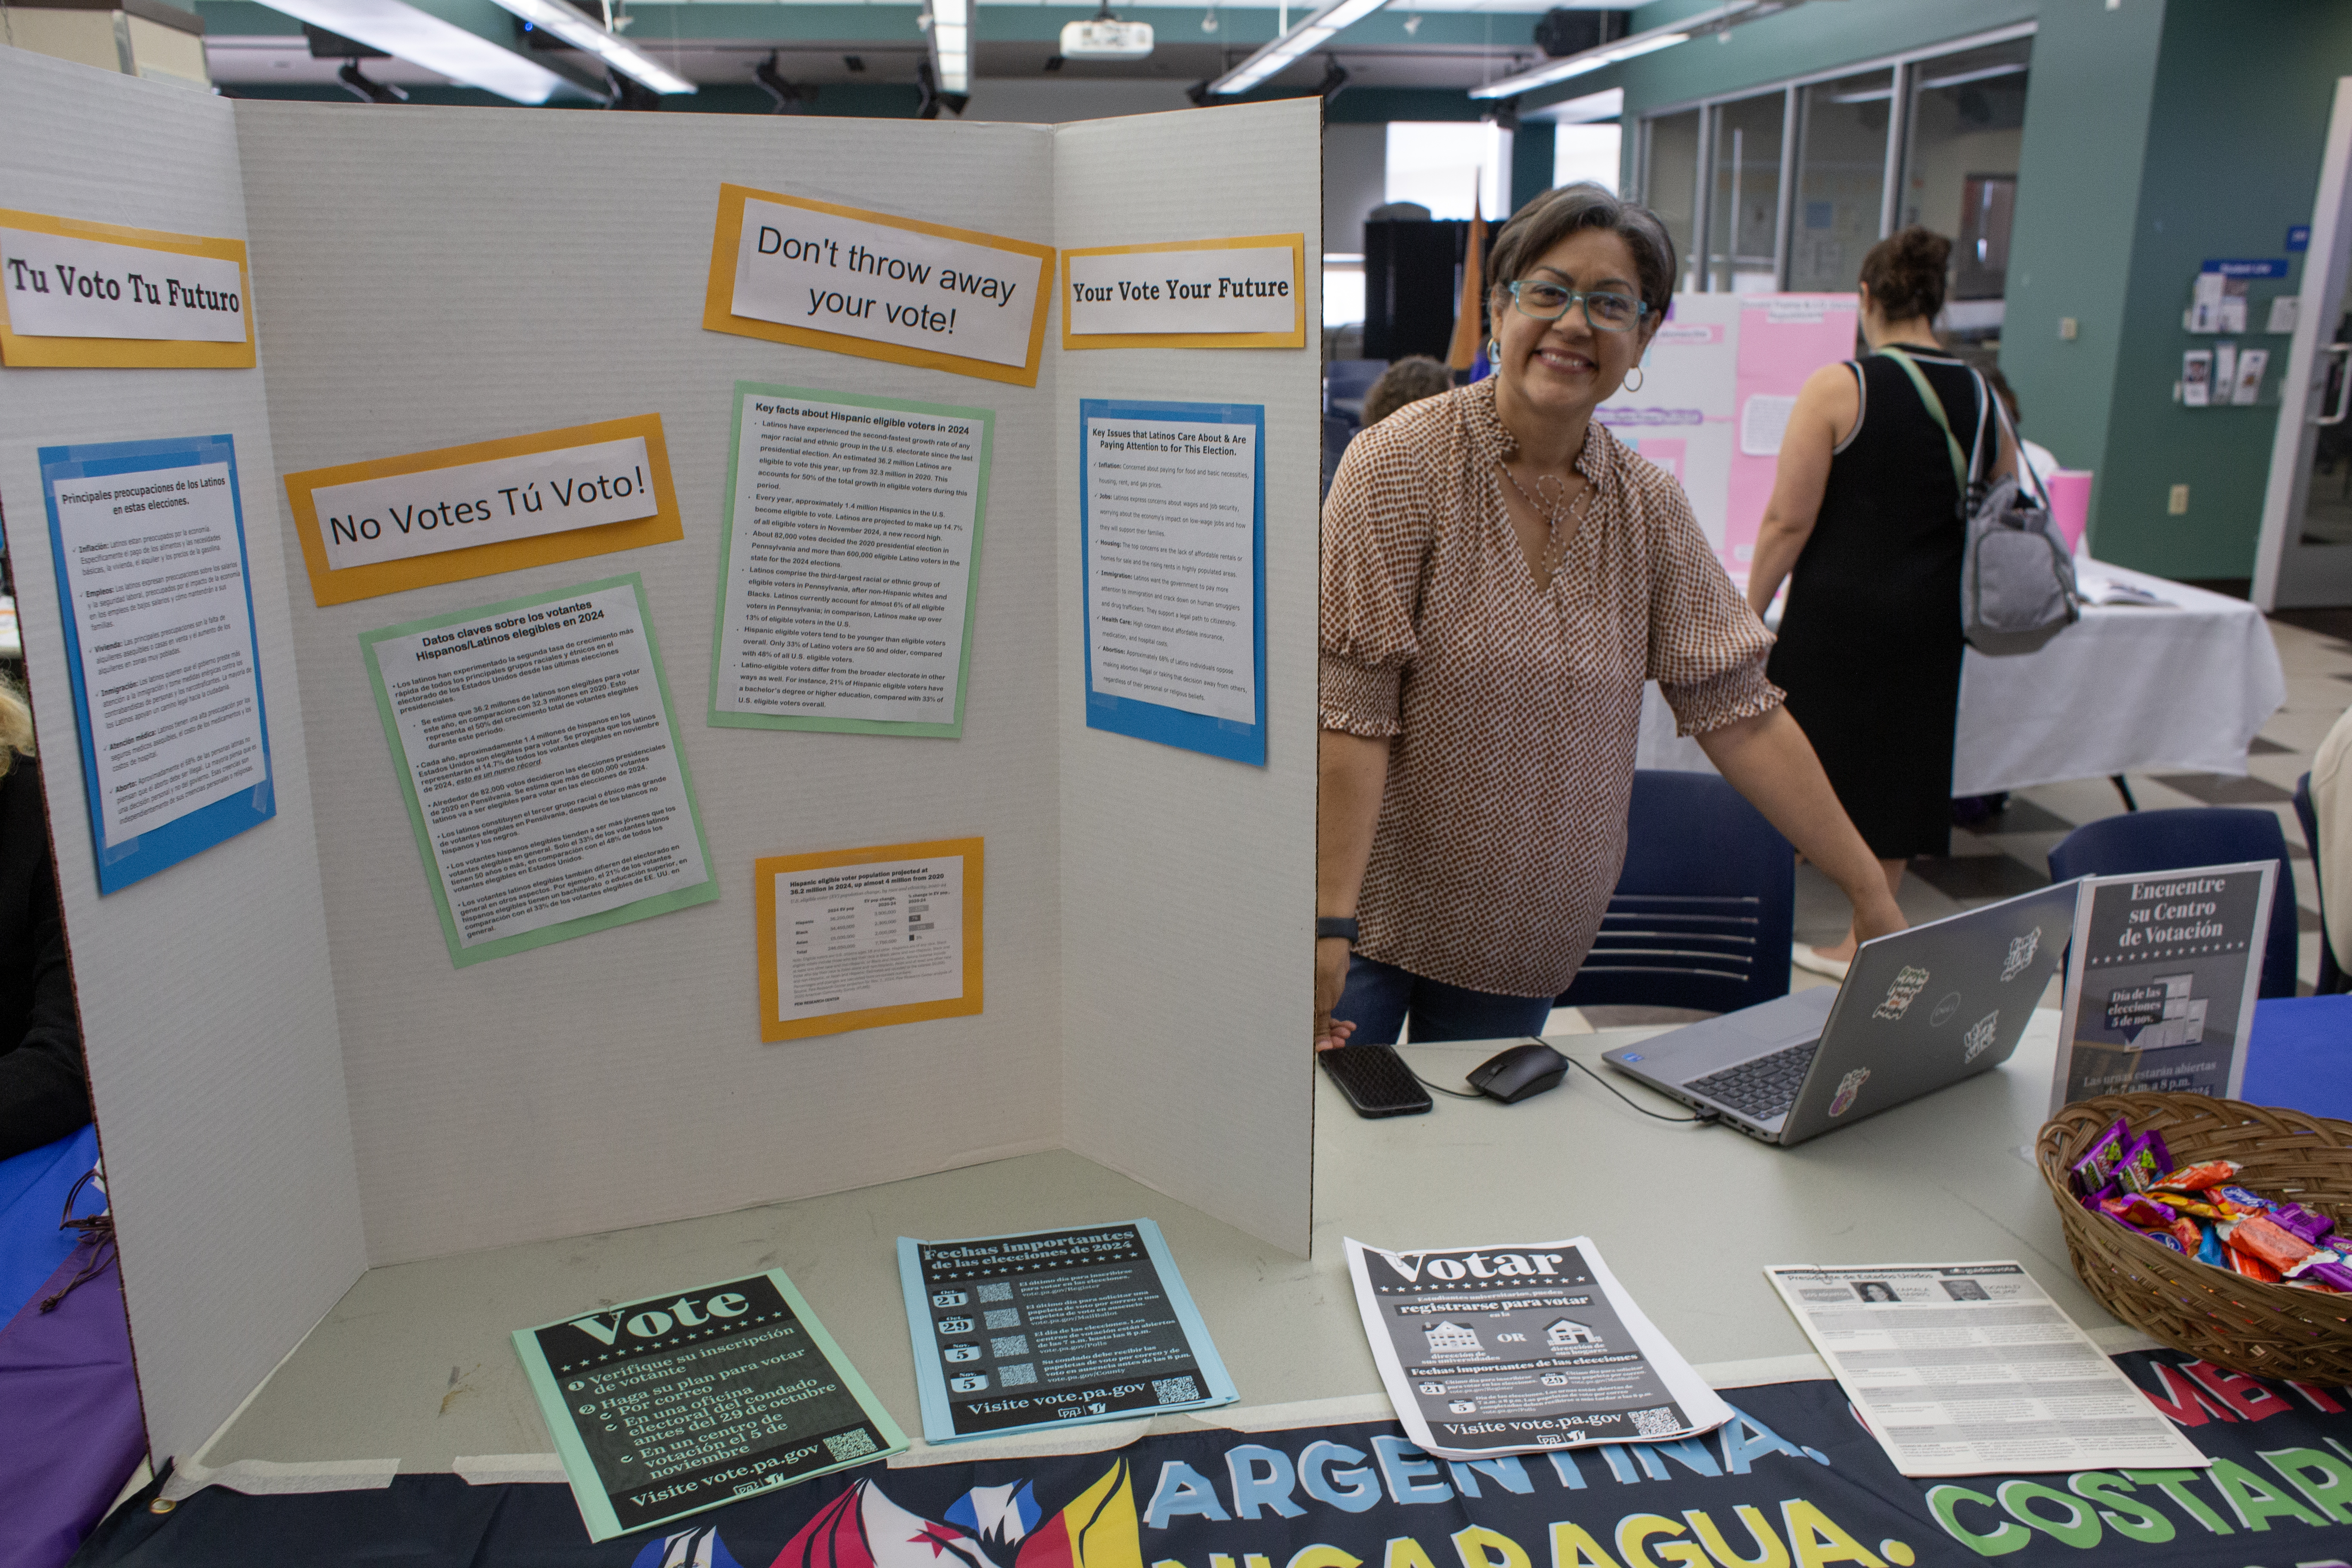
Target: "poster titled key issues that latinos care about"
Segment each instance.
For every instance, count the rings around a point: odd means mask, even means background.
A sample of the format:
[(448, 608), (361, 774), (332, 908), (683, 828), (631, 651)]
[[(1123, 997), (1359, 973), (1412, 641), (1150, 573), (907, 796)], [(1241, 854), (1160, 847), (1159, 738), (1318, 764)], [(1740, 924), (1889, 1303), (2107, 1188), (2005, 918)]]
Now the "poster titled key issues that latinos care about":
[(913, 1345), (925, 1437), (933, 1442), (1228, 1404), (1238, 1397), (1156, 1224), (1143, 1218), (1128, 1223), (948, 1241), (898, 1240), (900, 1271)]
[(971, 634), (971, 601), (984, 510), (993, 416), (985, 410), (738, 383), (731, 486), (726, 501), (709, 719), (714, 726), (790, 728), (939, 737), (960, 736)]
[(717, 888), (638, 577), (634, 574), (389, 627), (362, 637), (377, 700), (453, 963), (461, 966), (716, 899)]
[(42, 448), (39, 453), (100, 891), (113, 893), (276, 815), (233, 440), (224, 435), (188, 440), (130, 442)]
[(648, 1298), (513, 1333), (513, 1339), (593, 1541), (600, 1541), (904, 1450), (905, 1437), (784, 1273), (773, 1271)]
[(1265, 408), (1253, 405), (1158, 404), (1082, 399), (1081, 540), (1086, 607), (1087, 724), (1105, 730), (1260, 765), (1265, 764)]
[(1348, 1239), (1345, 1245), (1360, 1311), (1393, 1409), (1412, 1441), (1430, 1453), (1458, 1459), (1607, 1443), (1675, 1440), (1713, 1429), (1729, 1419), (1733, 1411), (1693, 1370), (1622, 1289), (1588, 1237), (1472, 1248), (1389, 1251)]

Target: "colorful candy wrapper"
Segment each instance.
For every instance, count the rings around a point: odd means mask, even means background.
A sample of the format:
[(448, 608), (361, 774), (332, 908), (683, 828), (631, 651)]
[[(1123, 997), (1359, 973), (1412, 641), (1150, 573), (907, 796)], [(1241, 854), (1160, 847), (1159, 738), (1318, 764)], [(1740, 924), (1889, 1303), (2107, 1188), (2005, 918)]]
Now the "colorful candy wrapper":
[(2099, 1205), (2101, 1211), (2128, 1226), (2137, 1229), (2168, 1231), (2173, 1216), (2169, 1210), (2142, 1194), (2126, 1194), (2120, 1196), (2102, 1199)]
[(2095, 1140), (2088, 1151), (2071, 1166), (2071, 1173), (2076, 1190), (2085, 1194), (2095, 1194), (2110, 1184), (2115, 1168), (2130, 1139), (2126, 1123), (2119, 1119)]
[(2310, 1258), (2317, 1249), (2296, 1235), (2281, 1226), (2266, 1215), (2256, 1215), (2242, 1220), (2233, 1227), (2227, 1243), (2233, 1250), (2257, 1258), (2269, 1268), (2282, 1274)]
[(2267, 1216), (2279, 1226), (2315, 1246), (2320, 1246), (2335, 1227), (2335, 1222), (2326, 1215), (2295, 1203), (2275, 1205)]
[(2352, 1268), (2343, 1263), (2320, 1262), (2314, 1264), (2304, 1271), (2302, 1278), (2327, 1285), (2340, 1292), (2352, 1293)]
[(2168, 1190), (2185, 1192), (2198, 1192), (2232, 1181), (2242, 1168), (2237, 1163), (2223, 1160), (2202, 1163), (2171, 1171), (2164, 1176), (2160, 1185)]
[(2196, 1219), (2184, 1215), (2175, 1217), (2169, 1233), (2180, 1242), (2183, 1254), (2195, 1257), (2202, 1247), (2205, 1232)]
[(2194, 1255), (2200, 1262), (2219, 1268), (2229, 1268), (2226, 1247), (2214, 1225), (2207, 1224), (2202, 1226), (2202, 1240)]
[(2177, 1253), (2187, 1255), (2189, 1250), (2175, 1235), (2168, 1230), (2154, 1230), (2142, 1233), (2151, 1240)]
[(2225, 1247), (2229, 1266), (2234, 1273), (2259, 1282), (2276, 1283), (2282, 1279), (2279, 1272), (2260, 1259), (2240, 1250), (2234, 1247)]
[(2160, 1132), (2152, 1131), (2131, 1141), (2118, 1160), (2113, 1173), (2128, 1191), (2147, 1193), (2172, 1169), (2172, 1160)]
[(2200, 1197), (2165, 1191), (2156, 1191), (2147, 1194), (2155, 1201), (2165, 1205), (2177, 1214), (2202, 1219), (2219, 1219), (2223, 1217), (2220, 1210)]

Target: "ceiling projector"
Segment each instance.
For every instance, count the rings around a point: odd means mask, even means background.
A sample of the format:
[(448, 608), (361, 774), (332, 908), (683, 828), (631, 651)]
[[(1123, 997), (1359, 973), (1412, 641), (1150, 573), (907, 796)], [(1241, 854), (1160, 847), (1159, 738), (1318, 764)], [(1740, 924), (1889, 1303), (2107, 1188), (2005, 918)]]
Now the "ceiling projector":
[(1154, 33), (1150, 23), (1121, 21), (1106, 13), (1093, 18), (1067, 23), (1060, 34), (1060, 54), (1070, 59), (1134, 60), (1149, 57), (1154, 49)]

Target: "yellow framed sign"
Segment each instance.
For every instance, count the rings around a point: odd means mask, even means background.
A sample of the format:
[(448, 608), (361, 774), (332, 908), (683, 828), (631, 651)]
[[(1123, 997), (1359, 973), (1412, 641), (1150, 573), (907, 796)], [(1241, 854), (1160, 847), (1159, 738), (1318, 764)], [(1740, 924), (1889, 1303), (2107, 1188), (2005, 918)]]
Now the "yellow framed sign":
[(971, 837), (761, 858), (755, 862), (754, 881), (761, 1040), (772, 1042), (921, 1020), (981, 1014), (982, 1007), (983, 840)]
[(1047, 246), (729, 184), (720, 186), (702, 325), (709, 330), (1034, 387), (1039, 374), (1055, 251)]
[(242, 240), (180, 234), (0, 208), (0, 365), (25, 367), (164, 368), (252, 368), (257, 363), (246, 245)]
[(284, 483), (315, 600), (320, 606), (681, 539), (683, 531), (659, 415), (648, 414), (565, 428), (286, 474)]
[(1304, 348), (1307, 342), (1307, 284), (1304, 235), (1287, 234), (1064, 250), (1062, 345), (1066, 350), (1108, 348)]

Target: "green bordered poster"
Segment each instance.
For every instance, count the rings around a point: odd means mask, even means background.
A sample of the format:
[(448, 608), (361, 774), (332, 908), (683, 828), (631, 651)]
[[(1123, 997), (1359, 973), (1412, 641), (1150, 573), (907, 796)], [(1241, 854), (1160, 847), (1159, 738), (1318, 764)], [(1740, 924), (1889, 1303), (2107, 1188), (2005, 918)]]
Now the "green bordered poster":
[(514, 1332), (512, 1336), (592, 1538), (598, 1542), (905, 1450), (908, 1441), (783, 1272), (772, 1271), (661, 1295)]
[(956, 738), (961, 734), (971, 640), (972, 595), (985, 510), (993, 425), (992, 411), (785, 386), (738, 382), (724, 523), (709, 721), (714, 725)]
[(635, 574), (400, 625), (362, 636), (373, 685), (453, 963), (460, 967), (717, 899), (718, 889), (640, 580)]

